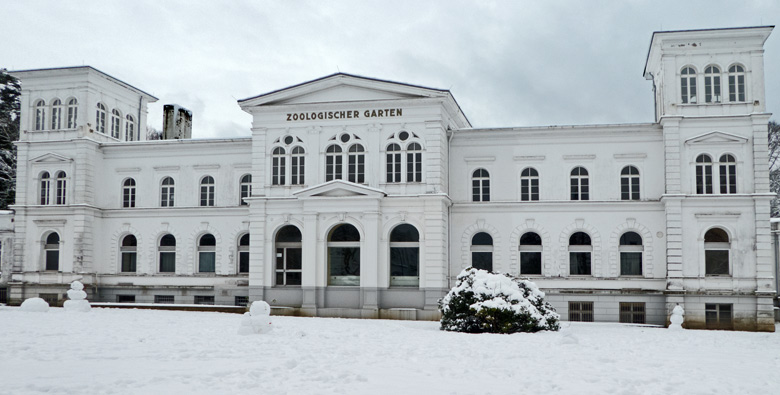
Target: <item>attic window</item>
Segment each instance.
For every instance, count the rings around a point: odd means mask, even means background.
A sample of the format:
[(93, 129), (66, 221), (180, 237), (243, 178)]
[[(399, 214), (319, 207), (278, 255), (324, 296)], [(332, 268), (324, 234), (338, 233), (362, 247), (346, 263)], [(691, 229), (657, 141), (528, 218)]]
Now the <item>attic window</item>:
[(286, 136), (284, 139), (284, 143), (287, 145), (289, 145), (293, 143), (294, 141), (293, 137), (291, 136)]
[(343, 143), (347, 143), (350, 139), (350, 135), (346, 133), (345, 133), (340, 136), (340, 141)]
[(403, 131), (398, 134), (398, 136), (399, 140), (404, 141), (406, 141), (409, 137), (409, 133), (405, 131)]

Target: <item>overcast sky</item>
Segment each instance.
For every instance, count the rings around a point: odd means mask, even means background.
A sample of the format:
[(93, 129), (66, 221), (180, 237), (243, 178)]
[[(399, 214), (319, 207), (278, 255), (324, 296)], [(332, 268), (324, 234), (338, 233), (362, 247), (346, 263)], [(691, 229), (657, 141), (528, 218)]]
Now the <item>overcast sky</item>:
[[(780, 23), (780, 0), (735, 1), (483, 1), (245, 1), (2, 1), (4, 17), (0, 27), (0, 66), (10, 70), (89, 65), (152, 94), (161, 99), (149, 106), (149, 125), (161, 130), (163, 104), (177, 103), (194, 111), (193, 137), (227, 137), (248, 135), (252, 117), (240, 110), (235, 101), (341, 71), (359, 75), (451, 90), (474, 127), (653, 122), (652, 84), (641, 77), (652, 31), (766, 25)], [(780, 115), (780, 31), (775, 31), (764, 46), (768, 111)]]

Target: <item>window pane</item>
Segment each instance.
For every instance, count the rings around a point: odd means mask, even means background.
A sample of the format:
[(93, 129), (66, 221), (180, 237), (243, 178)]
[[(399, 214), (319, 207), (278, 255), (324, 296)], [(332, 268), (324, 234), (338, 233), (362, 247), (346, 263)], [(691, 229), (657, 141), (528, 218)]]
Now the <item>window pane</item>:
[(249, 252), (243, 251), (239, 253), (239, 273), (248, 273), (249, 271)]
[(287, 259), (286, 265), (288, 270), (301, 270), (302, 266), (302, 248), (286, 248), (286, 261)]
[[(286, 277), (286, 285), (294, 285), (300, 286), (302, 282), (301, 283), (302, 273), (300, 272), (287, 272)], [(359, 281), (358, 284), (359, 286)]]
[(542, 275), (541, 252), (523, 252), (520, 254), (521, 260), (521, 274), (534, 275)]
[(492, 252), (472, 252), (472, 267), (483, 270), (492, 271), (493, 269), (492, 256)]
[(620, 252), (621, 271), (621, 275), (628, 276), (637, 276), (642, 275), (642, 252)]
[(136, 253), (132, 252), (126, 252), (121, 254), (122, 255), (122, 259), (121, 272), (136, 272)]
[(707, 275), (729, 275), (729, 250), (705, 250), (705, 259), (706, 265), (705, 269)]
[(591, 252), (570, 252), (570, 275), (591, 275)]
[(47, 251), (46, 252), (46, 270), (58, 270), (58, 265), (59, 251), (55, 250), (49, 250)]
[(215, 272), (215, 252), (199, 252), (199, 272), (207, 272), (211, 273)]
[(330, 276), (360, 276), (360, 247), (328, 247), (329, 256)]
[(390, 272), (391, 276), (419, 276), (419, 248), (415, 247), (408, 248), (392, 247), (390, 250), (390, 257), (391, 263)]
[(160, 252), (160, 272), (175, 272), (175, 252)]

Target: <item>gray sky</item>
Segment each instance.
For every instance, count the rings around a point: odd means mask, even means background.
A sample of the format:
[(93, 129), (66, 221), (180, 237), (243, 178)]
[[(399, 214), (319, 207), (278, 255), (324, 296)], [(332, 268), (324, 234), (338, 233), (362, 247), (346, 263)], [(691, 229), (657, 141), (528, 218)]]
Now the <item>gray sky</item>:
[[(193, 137), (227, 137), (248, 135), (252, 117), (240, 110), (235, 101), (327, 75), (338, 71), (450, 90), (475, 127), (644, 122), (653, 122), (651, 83), (641, 77), (652, 31), (766, 25), (780, 23), (780, 0), (734, 1), (711, 0), (703, 1), (562, 1), (297, 1), (27, 1), (1, 1), (5, 16), (0, 27), (0, 66), (11, 70), (82, 65), (90, 65), (161, 98), (149, 107), (149, 125), (161, 129), (163, 104), (177, 103), (194, 111)], [(780, 31), (775, 31), (765, 45), (767, 104), (776, 121), (780, 115)]]

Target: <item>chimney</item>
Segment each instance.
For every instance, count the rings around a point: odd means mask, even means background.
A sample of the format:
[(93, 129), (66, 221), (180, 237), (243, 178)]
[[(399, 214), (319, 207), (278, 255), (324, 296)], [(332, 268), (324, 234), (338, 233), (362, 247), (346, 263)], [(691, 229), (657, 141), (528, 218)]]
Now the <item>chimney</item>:
[(184, 108), (174, 104), (167, 104), (163, 106), (164, 113), (162, 139), (164, 140), (175, 139), (191, 139), (192, 131), (192, 112)]

